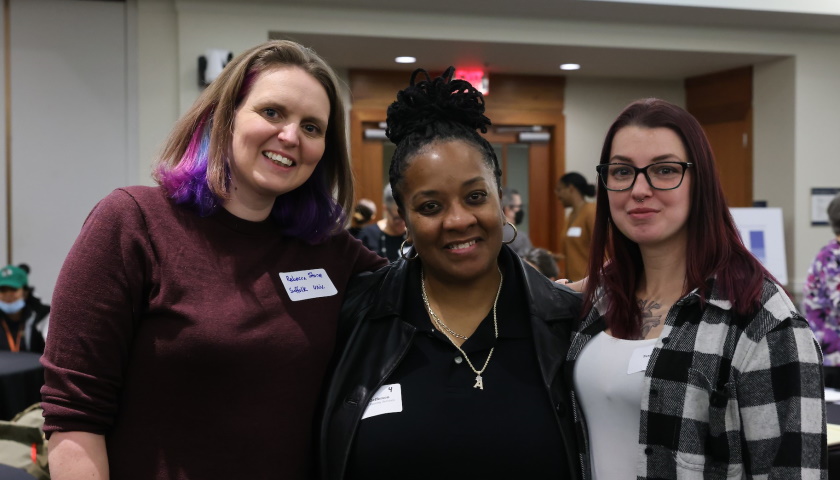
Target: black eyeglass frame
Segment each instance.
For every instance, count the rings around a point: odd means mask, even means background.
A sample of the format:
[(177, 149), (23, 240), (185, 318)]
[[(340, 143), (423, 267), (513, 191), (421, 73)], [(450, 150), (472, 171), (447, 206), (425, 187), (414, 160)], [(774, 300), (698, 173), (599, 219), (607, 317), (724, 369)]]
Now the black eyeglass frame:
[[(646, 180), (652, 189), (662, 191), (672, 190), (680, 187), (684, 179), (685, 174), (688, 169), (693, 166), (692, 162), (668, 161), (653, 163), (641, 168), (629, 164), (621, 163), (612, 163), (600, 164), (595, 167), (602, 184), (607, 191), (620, 192), (629, 190), (633, 188), (638, 177), (639, 173), (643, 173)], [(680, 164), (683, 168), (682, 175), (680, 181), (676, 186), (668, 188), (659, 188), (654, 186), (648, 174), (648, 170), (650, 167), (663, 164)], [(607, 182), (603, 171), (609, 168), (612, 165), (617, 165), (632, 168), (635, 172), (632, 182), (628, 187), (621, 189), (612, 189), (607, 186)]]

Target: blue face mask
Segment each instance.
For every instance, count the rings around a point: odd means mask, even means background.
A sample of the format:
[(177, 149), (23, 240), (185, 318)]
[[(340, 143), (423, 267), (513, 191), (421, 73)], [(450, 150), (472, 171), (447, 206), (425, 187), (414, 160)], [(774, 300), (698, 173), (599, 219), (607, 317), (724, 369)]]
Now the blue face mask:
[(21, 298), (19, 300), (9, 303), (0, 301), (0, 310), (7, 314), (14, 314), (22, 310), (25, 305), (25, 300)]

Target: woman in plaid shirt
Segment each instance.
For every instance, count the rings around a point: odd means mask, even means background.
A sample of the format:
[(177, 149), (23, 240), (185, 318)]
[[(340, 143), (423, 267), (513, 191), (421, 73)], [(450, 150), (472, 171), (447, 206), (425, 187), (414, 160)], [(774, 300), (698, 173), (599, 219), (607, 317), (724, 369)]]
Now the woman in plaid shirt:
[(586, 316), (573, 336), (568, 366), (575, 388), (575, 413), (584, 450), (580, 462), (586, 478), (607, 479), (827, 478), (825, 413), (820, 350), (805, 320), (799, 315), (787, 294), (743, 245), (726, 204), (710, 146), (698, 122), (683, 109), (655, 98), (629, 104), (608, 131), (597, 170), (600, 181), (593, 244), (605, 247), (592, 249), (585, 295)]

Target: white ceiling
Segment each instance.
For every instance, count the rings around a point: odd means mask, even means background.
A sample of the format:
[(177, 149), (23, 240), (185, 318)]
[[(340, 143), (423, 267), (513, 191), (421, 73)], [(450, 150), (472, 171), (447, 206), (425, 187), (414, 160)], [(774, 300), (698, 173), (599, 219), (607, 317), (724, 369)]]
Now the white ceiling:
[[(610, 77), (634, 79), (678, 80), (693, 76), (761, 63), (777, 57), (763, 55), (604, 48), (588, 47), (517, 44), (477, 42), (401, 39), (351, 36), (310, 34), (285, 35), (280, 32), (273, 32), (272, 38), (289, 38), (313, 48), (335, 68), (347, 68), (401, 70), (411, 71), (419, 67), (432, 71), (441, 71), (451, 64), (459, 68), (485, 68), (488, 72), (517, 74)], [(413, 65), (399, 65), (394, 62), (394, 58), (401, 55), (411, 55), (418, 58), (418, 63)], [(558, 65), (567, 62), (583, 64), (583, 69), (571, 72), (560, 71)]]
[[(710, 52), (679, 52), (667, 49), (667, 39), (663, 40), (662, 48), (649, 50), (547, 45), (383, 38), (373, 35), (367, 36), (287, 33), (271, 32), (272, 38), (290, 38), (312, 47), (336, 68), (354, 68), (404, 70), (408, 71), (421, 67), (431, 70), (444, 70), (449, 64), (461, 67), (482, 67), (491, 72), (551, 75), (610, 77), (673, 80), (769, 61), (779, 57), (766, 55)], [(688, 4), (721, 5), (720, 0), (540, 0), (309, 0), (305, 5), (313, 7), (399, 12), (409, 14), (416, 12), (509, 17), (668, 25), (735, 27), (743, 29), (767, 29), (804, 32), (840, 32), (840, 14), (815, 4), (826, 0), (800, 0), (803, 14), (783, 10), (771, 0), (728, 0), (744, 8), (682, 6)], [(585, 68), (575, 72), (561, 72), (557, 65), (565, 62), (581, 63)], [(400, 55), (411, 55), (419, 58), (416, 65), (397, 65), (393, 59)], [(300, 5), (286, 0), (251, 0), (275, 4)], [(784, 0), (785, 9), (796, 8), (794, 0)], [(769, 6), (746, 7), (750, 2)], [(661, 5), (666, 2), (683, 5)], [(833, 5), (840, 0), (828, 0)]]

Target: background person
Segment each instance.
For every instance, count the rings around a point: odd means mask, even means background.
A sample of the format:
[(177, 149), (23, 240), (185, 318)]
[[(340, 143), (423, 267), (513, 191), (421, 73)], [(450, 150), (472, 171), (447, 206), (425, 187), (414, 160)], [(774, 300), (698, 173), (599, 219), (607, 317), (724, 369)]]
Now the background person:
[(808, 271), (803, 292), (803, 308), (804, 314), (822, 347), (824, 358), (825, 385), (829, 387), (840, 388), (840, 193), (829, 204), (827, 210), (829, 221), (835, 237), (819, 251)]
[(399, 258), (402, 245), (405, 239), (405, 223), (398, 211), (397, 205), (393, 197), (390, 184), (383, 189), (383, 218), (373, 224), (362, 229), (358, 237), (367, 248), (392, 262)]
[(565, 208), (571, 208), (566, 220), (566, 229), (563, 238), (565, 264), (566, 268), (565, 275), (570, 281), (577, 281), (586, 278), (595, 219), (595, 203), (587, 202), (585, 198), (594, 196), (596, 192), (595, 186), (588, 183), (584, 176), (576, 172), (570, 172), (560, 178), (554, 192)]
[(548, 278), (553, 281), (557, 280), (559, 277), (559, 270), (554, 255), (548, 250), (541, 248), (533, 248), (520, 257)]
[(353, 196), (342, 103), (335, 72), (312, 51), (290, 41), (270, 41), (245, 51), (230, 62), (173, 129), (155, 172), (160, 187), (131, 187), (115, 190), (92, 210), (62, 268), (54, 294), (52, 321), (44, 358), (46, 384), (42, 391), (46, 433), (51, 434), (49, 462), (53, 479), (125, 479), (309, 479), (312, 462), (311, 441), (313, 414), (333, 345), (338, 315), (350, 275), (385, 265), (385, 261), (364, 248), (343, 229)]
[(783, 288), (744, 246), (726, 204), (710, 145), (699, 123), (686, 111), (662, 100), (648, 99), (632, 103), (619, 115), (607, 133), (597, 170), (600, 181), (590, 269), (583, 308), (589, 312), (572, 338), (568, 367), (573, 373), (576, 415), (588, 432), (588, 453), (583, 462), (595, 479), (728, 478), (826, 478), (826, 423), (820, 352), (806, 321), (800, 316)]
[(476, 130), (486, 131), (483, 96), (466, 81), (452, 79), (453, 67), (439, 78), (414, 82), (425, 71), (414, 71), (410, 84), (388, 109), (388, 136), (397, 146), (390, 165), (390, 180), (400, 214), (406, 221), (408, 241), (415, 247), (388, 267), (354, 280), (342, 313), (341, 338), (349, 338), (328, 387), (321, 431), (321, 479), (510, 479), (577, 479), (580, 472), (571, 416), (562, 414), (570, 403), (560, 369), (579, 302), (576, 295), (526, 266), (511, 249), (502, 245), (504, 218), (500, 204), (500, 168), (492, 147)]
[(43, 353), (49, 324), (50, 306), (44, 304), (33, 293), (34, 289), (29, 286), (28, 281), (29, 266), (24, 263), (17, 266), (8, 265), (0, 269), (0, 321), (5, 335), (0, 338), (0, 349), (15, 352), (21, 351)]
[(506, 236), (510, 236), (509, 247), (518, 255), (522, 255), (533, 248), (529, 235), (525, 232), (520, 230), (511, 231), (521, 224), (524, 218), (525, 213), (522, 201), (521, 196), (517, 190), (512, 188), (502, 188), (502, 194), (501, 203), (504, 215), (506, 220), (510, 225), (514, 226)]
[(353, 210), (350, 220), (350, 226), (348, 227), (348, 231), (352, 236), (357, 237), (362, 229), (372, 221), (376, 214), (376, 206), (374, 202), (368, 199), (364, 198), (358, 201)]

